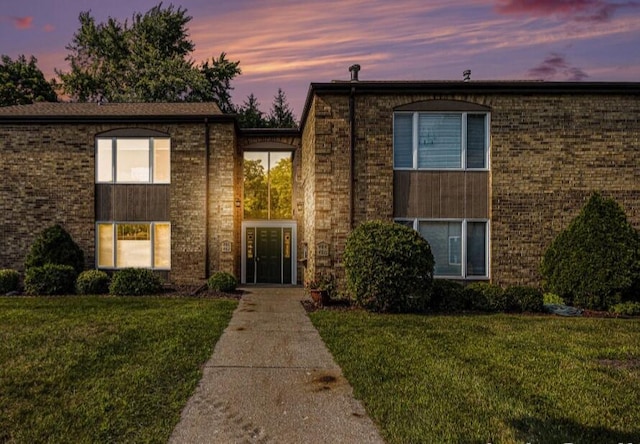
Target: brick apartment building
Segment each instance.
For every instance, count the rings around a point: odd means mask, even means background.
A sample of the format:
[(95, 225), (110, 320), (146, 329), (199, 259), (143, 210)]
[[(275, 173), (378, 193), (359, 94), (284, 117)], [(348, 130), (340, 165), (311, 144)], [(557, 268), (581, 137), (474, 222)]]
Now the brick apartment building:
[(64, 226), (84, 251), (88, 265), (107, 270), (130, 266), (153, 268), (175, 283), (200, 283), (215, 270), (231, 271), (246, 283), (302, 283), (317, 271), (331, 270), (342, 276), (342, 254), (349, 231), (361, 222), (373, 219), (393, 220), (414, 228), (429, 240), (436, 260), (435, 276), (461, 280), (489, 280), (501, 284), (538, 284), (540, 257), (555, 236), (573, 219), (594, 190), (619, 201), (634, 227), (640, 227), (640, 83), (429, 81), (420, 82), (358, 81), (356, 76), (350, 81), (311, 83), (299, 129), (239, 129), (234, 115), (224, 115), (211, 103), (158, 103), (140, 104), (48, 103), (0, 108), (0, 268), (23, 269), (24, 258), (37, 233), (56, 222)]

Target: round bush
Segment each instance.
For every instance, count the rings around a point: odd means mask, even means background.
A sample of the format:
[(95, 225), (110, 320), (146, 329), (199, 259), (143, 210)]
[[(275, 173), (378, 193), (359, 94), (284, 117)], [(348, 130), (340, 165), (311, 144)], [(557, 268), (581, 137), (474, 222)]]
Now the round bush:
[(457, 312), (465, 310), (469, 308), (464, 295), (464, 286), (457, 282), (444, 279), (434, 279), (433, 284), (433, 290), (429, 305), (430, 308), (436, 311), (447, 312)]
[(74, 293), (75, 282), (77, 274), (75, 269), (71, 265), (46, 264), (40, 267), (32, 267), (26, 270), (24, 284), (26, 293), (30, 295), (61, 295)]
[(368, 310), (380, 312), (420, 312), (426, 310), (432, 292), (434, 259), (428, 242), (412, 229), (396, 223), (377, 221), (369, 221), (361, 224), (350, 233), (345, 246), (344, 259), (348, 291), (356, 303)]
[(503, 312), (510, 311), (514, 309), (513, 301), (509, 300), (504, 290), (500, 286), (486, 282), (475, 282), (466, 286), (464, 290), (465, 296), (471, 309), (475, 310), (491, 312)]
[(541, 272), (549, 290), (576, 306), (592, 309), (605, 309), (623, 299), (636, 300), (639, 294), (634, 291), (640, 283), (640, 235), (628, 222), (622, 208), (612, 199), (603, 198), (600, 194), (594, 193), (580, 213), (558, 237), (553, 241), (544, 254), (541, 266)]
[(0, 269), (0, 295), (3, 295), (13, 291), (17, 291), (18, 289), (20, 277), (19, 273), (15, 270), (9, 269)]
[(529, 312), (542, 312), (544, 308), (544, 296), (541, 290), (533, 287), (523, 286), (514, 286), (508, 288), (505, 292), (508, 300), (512, 301), (513, 305), (518, 311)]
[(88, 270), (81, 273), (76, 280), (76, 292), (83, 295), (92, 294), (105, 294), (109, 292), (109, 284), (110, 280), (108, 275), (105, 272), (97, 270)]
[(59, 225), (55, 225), (46, 229), (40, 233), (33, 243), (25, 261), (25, 269), (42, 266), (46, 264), (51, 264), (70, 265), (79, 273), (83, 271), (84, 267), (84, 255), (81, 249), (73, 240), (67, 231)]
[(162, 283), (158, 275), (149, 269), (137, 268), (124, 268), (115, 272), (109, 286), (109, 293), (113, 295), (126, 295), (133, 296), (150, 295), (162, 292)]
[(232, 292), (236, 290), (237, 284), (237, 280), (234, 275), (229, 273), (220, 271), (215, 273), (207, 280), (208, 288), (215, 291), (226, 292)]
[(609, 309), (613, 313), (626, 316), (640, 316), (640, 302), (633, 302), (628, 301), (628, 302), (616, 304)]

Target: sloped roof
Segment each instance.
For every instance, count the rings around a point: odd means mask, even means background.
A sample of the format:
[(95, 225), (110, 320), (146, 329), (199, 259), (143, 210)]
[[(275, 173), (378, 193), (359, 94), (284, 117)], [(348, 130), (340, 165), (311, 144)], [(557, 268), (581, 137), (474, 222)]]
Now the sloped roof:
[(61, 102), (55, 103), (42, 102), (34, 104), (0, 107), (0, 121), (31, 120), (58, 121), (95, 120), (200, 120), (206, 118), (213, 118), (217, 120), (225, 117), (231, 120), (234, 116), (223, 114), (215, 103), (210, 102), (204, 103), (199, 102), (195, 103), (188, 102), (172, 103), (77, 103)]

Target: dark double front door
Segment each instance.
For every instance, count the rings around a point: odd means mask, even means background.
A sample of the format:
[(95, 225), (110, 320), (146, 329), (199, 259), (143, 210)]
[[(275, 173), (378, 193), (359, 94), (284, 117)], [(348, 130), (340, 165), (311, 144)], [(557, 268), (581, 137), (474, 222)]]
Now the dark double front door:
[(292, 229), (287, 227), (246, 227), (246, 283), (266, 283), (287, 284), (291, 283), (292, 247)]

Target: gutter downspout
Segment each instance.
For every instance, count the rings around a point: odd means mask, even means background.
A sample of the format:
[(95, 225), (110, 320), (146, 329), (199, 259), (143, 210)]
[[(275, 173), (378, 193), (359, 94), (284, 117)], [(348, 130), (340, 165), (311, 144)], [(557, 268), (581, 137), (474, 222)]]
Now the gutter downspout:
[(355, 211), (355, 187), (356, 183), (355, 178), (355, 157), (356, 135), (356, 121), (355, 116), (356, 108), (355, 96), (356, 90), (355, 85), (351, 87), (349, 99), (349, 110), (350, 132), (350, 180), (351, 184), (350, 195), (350, 228), (354, 229)]
[(350, 228), (353, 229), (355, 220), (355, 188), (356, 184), (355, 171), (355, 164), (356, 132), (356, 102), (355, 98), (356, 90), (356, 83), (359, 81), (358, 74), (361, 68), (357, 63), (349, 67), (349, 70), (351, 74), (351, 85), (352, 83), (349, 99), (349, 113), (350, 135), (350, 180), (351, 184), (350, 195)]
[(205, 275), (204, 279), (208, 278), (210, 274), (210, 262), (209, 239), (209, 196), (210, 192), (209, 187), (209, 169), (210, 147), (210, 134), (209, 119), (205, 117), (204, 121), (205, 129), (205, 201), (204, 205), (205, 211), (205, 238), (204, 242), (205, 254)]

